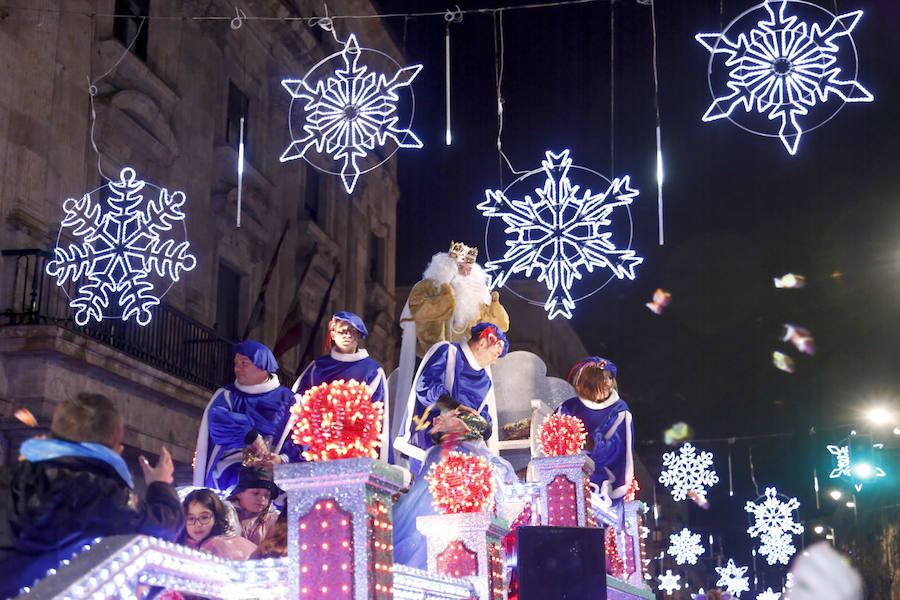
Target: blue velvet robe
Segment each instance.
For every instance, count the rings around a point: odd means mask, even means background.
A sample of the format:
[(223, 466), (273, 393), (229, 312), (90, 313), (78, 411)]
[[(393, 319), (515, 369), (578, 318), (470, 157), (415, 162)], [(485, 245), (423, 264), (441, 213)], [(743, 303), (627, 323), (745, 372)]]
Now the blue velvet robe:
[(610, 481), (610, 497), (614, 502), (620, 502), (630, 485), (634, 475), (633, 446), (634, 435), (632, 417), (626, 404), (614, 390), (609, 399), (601, 403), (588, 402), (576, 397), (568, 399), (557, 409), (558, 413), (576, 416), (584, 422), (588, 437), (594, 444), (593, 450), (585, 452), (594, 460), (595, 468), (590, 481), (599, 486), (605, 481)]

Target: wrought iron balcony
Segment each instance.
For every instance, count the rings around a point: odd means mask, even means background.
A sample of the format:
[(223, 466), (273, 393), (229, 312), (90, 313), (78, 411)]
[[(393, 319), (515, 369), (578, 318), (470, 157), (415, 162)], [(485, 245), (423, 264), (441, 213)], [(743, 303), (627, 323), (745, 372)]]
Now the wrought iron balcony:
[(111, 318), (81, 326), (75, 323), (67, 295), (45, 271), (46, 260), (53, 258), (51, 252), (35, 249), (2, 250), (7, 268), (2, 280), (12, 283), (1, 300), (7, 306), (0, 314), (0, 326), (25, 325), (53, 325), (76, 332), (105, 344), (170, 374), (209, 389), (214, 389), (233, 379), (231, 363), (231, 343), (212, 329), (165, 303), (153, 308), (153, 319), (148, 326), (141, 326), (132, 320), (127, 321)]

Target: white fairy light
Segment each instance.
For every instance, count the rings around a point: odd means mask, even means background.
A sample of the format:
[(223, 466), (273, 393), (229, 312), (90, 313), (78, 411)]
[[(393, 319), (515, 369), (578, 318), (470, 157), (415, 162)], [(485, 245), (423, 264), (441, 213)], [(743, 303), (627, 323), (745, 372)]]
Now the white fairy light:
[[(92, 319), (119, 318), (108, 313), (112, 300), (116, 299), (123, 321), (133, 317), (143, 327), (151, 321), (151, 307), (157, 305), (168, 288), (160, 294), (155, 293), (155, 284), (147, 279), (154, 274), (170, 280), (170, 286), (178, 281), (182, 271), (190, 271), (196, 266), (196, 258), (188, 252), (190, 244), (186, 239), (163, 238), (161, 234), (172, 230), (175, 223), (180, 223), (183, 234), (185, 194), (179, 190), (171, 193), (160, 187), (157, 199), (151, 198), (144, 186), (157, 187), (136, 178), (136, 170), (126, 167), (121, 170), (119, 182), (112, 182), (78, 199), (68, 198), (63, 205), (65, 213), (53, 259), (46, 264), (46, 273), (57, 278), (56, 284), (62, 287), (68, 280), (76, 284), (78, 296), (70, 299), (70, 306), (76, 309), (75, 322), (83, 327)], [(82, 242), (64, 247), (59, 242), (67, 230)], [(99, 200), (94, 200), (90, 195), (101, 192)]]
[(719, 481), (716, 471), (711, 469), (713, 462), (712, 452), (704, 451), (697, 454), (695, 447), (687, 441), (677, 452), (663, 453), (663, 466), (667, 468), (660, 473), (659, 482), (671, 489), (673, 499), (677, 501), (684, 500), (689, 492), (694, 492), (705, 497), (707, 489)]
[[(707, 122), (723, 118), (731, 119), (736, 108), (742, 106), (745, 113), (754, 113), (780, 125), (777, 135), (791, 155), (795, 154), (802, 134), (830, 119), (845, 102), (872, 102), (873, 95), (855, 80), (856, 52), (850, 35), (863, 13), (859, 10), (836, 16), (822, 8), (804, 1), (792, 0), (766, 0), (737, 18), (721, 33), (699, 33), (694, 38), (711, 52), (709, 71), (711, 76), (716, 68), (727, 69), (727, 81), (720, 83), (710, 78), (710, 89), (714, 98), (701, 120)], [(817, 9), (827, 15), (829, 22), (804, 21), (788, 11), (789, 6), (793, 9)], [(839, 59), (849, 60), (849, 54), (853, 55), (853, 78), (843, 79)], [(742, 23), (760, 10), (767, 12), (749, 29)], [(816, 123), (816, 118), (829, 102), (838, 106)], [(812, 125), (800, 124), (805, 120), (813, 121)], [(751, 128), (738, 125), (749, 131), (761, 133)], [(729, 35), (737, 35), (736, 40), (729, 39)]]
[(680, 590), (681, 586), (679, 582), (681, 577), (680, 575), (671, 573), (671, 570), (667, 570), (666, 573), (658, 575), (659, 583), (659, 589), (664, 591), (670, 596), (674, 590)]
[(727, 592), (736, 597), (740, 597), (740, 594), (745, 591), (749, 591), (749, 578), (744, 575), (748, 569), (748, 566), (737, 567), (733, 559), (729, 558), (725, 567), (716, 567), (715, 569), (720, 577), (715, 585), (720, 586), (724, 586)]
[(798, 509), (801, 503), (795, 498), (790, 498), (784, 503), (778, 497), (777, 488), (766, 488), (763, 503), (747, 501), (744, 509), (755, 517), (755, 522), (747, 531), (751, 538), (760, 537), (762, 544), (759, 549), (759, 553), (766, 557), (768, 564), (772, 565), (777, 563), (788, 564), (790, 558), (796, 551), (792, 541), (792, 534), (799, 534), (804, 530), (803, 525), (794, 521), (793, 511)]
[(688, 528), (683, 528), (678, 534), (670, 534), (670, 544), (668, 550), (669, 555), (673, 557), (677, 564), (696, 564), (697, 558), (705, 552), (701, 542), (701, 535), (693, 533)]

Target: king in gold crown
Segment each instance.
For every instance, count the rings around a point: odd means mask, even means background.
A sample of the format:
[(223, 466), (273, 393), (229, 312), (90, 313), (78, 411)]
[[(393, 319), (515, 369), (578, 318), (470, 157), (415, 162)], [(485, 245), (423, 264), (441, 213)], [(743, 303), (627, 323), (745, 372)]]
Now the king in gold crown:
[(452, 241), (448, 252), (448, 256), (459, 262), (462, 262), (472, 264), (476, 262), (478, 251), (477, 247), (470, 247), (461, 242)]

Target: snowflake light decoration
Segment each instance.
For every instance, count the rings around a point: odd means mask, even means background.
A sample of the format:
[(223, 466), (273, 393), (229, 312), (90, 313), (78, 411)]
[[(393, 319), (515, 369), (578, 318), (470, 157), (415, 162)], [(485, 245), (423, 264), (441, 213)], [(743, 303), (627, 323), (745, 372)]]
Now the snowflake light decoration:
[[(398, 90), (408, 86), (422, 69), (421, 64), (401, 68), (393, 59), (379, 51), (360, 47), (355, 34), (351, 34), (341, 51), (331, 55), (318, 63), (301, 79), (286, 79), (281, 82), (292, 98), (289, 120), (291, 142), (279, 159), (282, 163), (303, 157), (315, 167), (330, 173), (334, 172), (311, 161), (308, 155), (311, 148), (317, 153), (326, 155), (341, 166), (339, 174), (348, 193), (352, 192), (361, 173), (374, 169), (392, 156), (398, 148), (422, 148), (422, 143), (410, 129), (412, 115), (406, 127), (398, 124)], [(387, 60), (399, 69), (390, 79), (383, 73), (378, 74), (360, 61), (364, 52)], [(294, 121), (295, 101), (302, 101), (302, 125), (302, 136), (295, 136)], [(326, 70), (326, 64), (337, 60), (339, 65), (323, 80), (317, 72)], [(377, 147), (385, 147), (390, 139), (394, 148), (389, 152), (379, 150), (372, 156)], [(364, 166), (359, 163), (368, 160)]]
[(756, 600), (779, 600), (782, 596), (781, 592), (777, 592), (773, 591), (771, 586), (764, 591), (760, 593), (756, 596)]
[(716, 584), (718, 586), (724, 586), (727, 592), (736, 597), (740, 597), (740, 594), (745, 591), (749, 591), (749, 585), (748, 578), (744, 575), (749, 568), (745, 566), (741, 567), (736, 566), (733, 559), (729, 559), (725, 567), (716, 567), (715, 569), (720, 577)]
[(671, 573), (671, 570), (667, 570), (666, 573), (658, 575), (659, 582), (659, 589), (664, 591), (670, 596), (674, 590), (680, 590), (681, 586), (679, 582), (681, 577), (680, 575)]
[(689, 492), (694, 492), (702, 496), (706, 496), (706, 489), (720, 481), (715, 471), (711, 469), (713, 462), (712, 452), (704, 451), (697, 454), (695, 447), (687, 441), (677, 452), (663, 453), (663, 466), (667, 468), (660, 473), (659, 482), (670, 488), (675, 501), (685, 500)]
[[(852, 477), (851, 465), (849, 453), (849, 446), (845, 445), (827, 445), (827, 450), (833, 455), (835, 462), (835, 466), (829, 474), (829, 478), (833, 479), (843, 477)], [(872, 476), (877, 477), (885, 477), (886, 473), (881, 467), (875, 466), (872, 469)], [(857, 492), (861, 491), (862, 487), (861, 483), (855, 481), (854, 486)]]
[(772, 565), (777, 563), (788, 564), (790, 558), (796, 551), (791, 540), (792, 534), (799, 534), (804, 530), (803, 525), (794, 521), (793, 511), (799, 508), (800, 502), (795, 498), (790, 498), (784, 503), (778, 497), (777, 488), (766, 488), (763, 503), (747, 501), (744, 509), (755, 517), (755, 522), (747, 531), (751, 538), (760, 537), (762, 544), (759, 550), (760, 554), (766, 556), (768, 564)]
[(668, 550), (669, 555), (672, 556), (679, 565), (687, 563), (692, 564), (696, 564), (697, 558), (705, 552), (701, 542), (701, 535), (693, 533), (688, 528), (683, 528), (678, 534), (670, 534), (670, 544)]
[[(545, 283), (549, 294), (543, 305), (551, 320), (559, 315), (570, 319), (576, 302), (589, 294), (575, 300), (571, 292), (574, 281), (597, 269), (606, 268), (613, 274), (609, 277), (635, 279), (634, 268), (644, 261), (630, 247), (630, 232), (627, 246), (621, 249), (612, 241), (613, 210), (621, 206), (627, 209), (639, 192), (630, 187), (630, 177), (615, 178), (610, 182), (599, 174), (582, 167), (574, 166), (568, 149), (556, 154), (547, 150), (541, 167), (522, 176), (504, 190), (486, 190), (486, 199), (476, 206), (488, 219), (488, 228), (492, 217), (500, 218), (506, 226), (504, 232), (513, 236), (505, 242), (507, 249), (501, 259), (487, 261), (485, 268), (491, 277), (492, 286), (503, 287), (512, 274), (523, 273), (529, 278), (537, 270), (537, 281)], [(590, 173), (599, 178), (607, 189), (596, 193), (571, 181), (570, 173)], [(532, 188), (536, 196), (526, 193), (522, 199), (510, 199), (511, 191), (520, 184), (527, 187), (525, 181), (536, 176), (543, 179), (540, 186)]]
[[(77, 296), (70, 299), (70, 306), (76, 309), (75, 322), (82, 327), (92, 319), (99, 322), (104, 318), (134, 319), (144, 327), (152, 318), (150, 310), (179, 278), (182, 271), (190, 271), (196, 266), (196, 259), (188, 250), (182, 207), (185, 202), (185, 194), (179, 190), (170, 194), (165, 188), (158, 188), (158, 195), (154, 198), (148, 193), (153, 185), (137, 179), (135, 169), (127, 167), (121, 170), (119, 182), (112, 181), (79, 199), (69, 198), (62, 204), (65, 215), (61, 225), (53, 260), (46, 264), (46, 274), (57, 278), (56, 283), (68, 294), (64, 285), (71, 281), (77, 288)], [(156, 293), (156, 284), (149, 279), (155, 273), (158, 277), (170, 280), (169, 286), (160, 293)], [(63, 246), (61, 242), (64, 232), (81, 239), (80, 243)], [(163, 232), (173, 232), (175, 223), (180, 223), (181, 236), (163, 238)], [(113, 315), (109, 313), (112, 298), (116, 300)]]
[[(823, 8), (801, 0), (767, 0), (742, 14), (728, 25), (722, 33), (699, 33), (694, 38), (710, 51), (709, 83), (713, 101), (701, 119), (705, 122), (726, 118), (748, 131), (768, 136), (777, 136), (791, 155), (795, 154), (802, 134), (827, 122), (848, 102), (872, 102), (873, 95), (856, 81), (857, 59), (855, 46), (850, 35), (863, 13), (859, 10), (836, 16)], [(767, 123), (780, 125), (777, 134), (764, 131)], [(850, 79), (841, 79), (843, 68), (853, 71)], [(733, 113), (741, 105), (747, 115), (739, 116)], [(808, 21), (793, 13), (809, 14)]]

